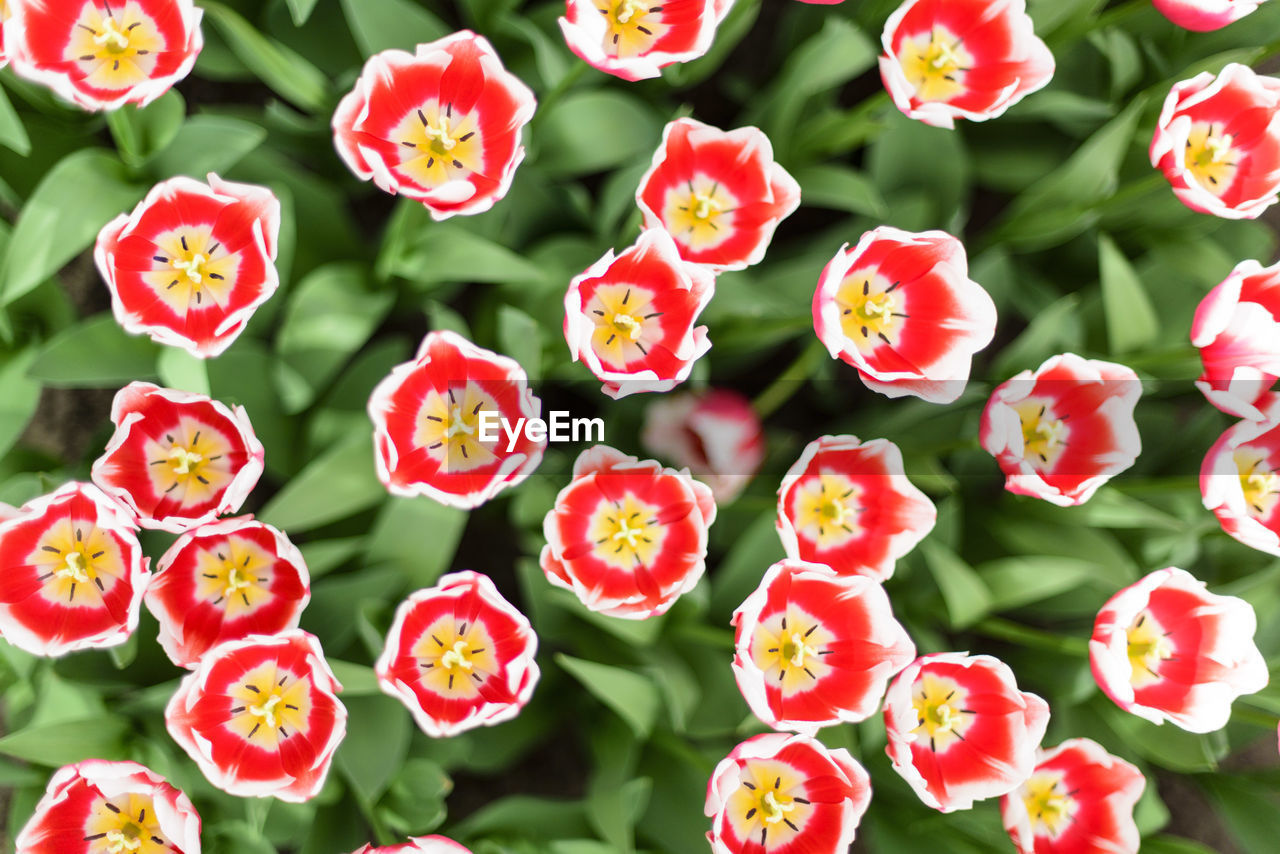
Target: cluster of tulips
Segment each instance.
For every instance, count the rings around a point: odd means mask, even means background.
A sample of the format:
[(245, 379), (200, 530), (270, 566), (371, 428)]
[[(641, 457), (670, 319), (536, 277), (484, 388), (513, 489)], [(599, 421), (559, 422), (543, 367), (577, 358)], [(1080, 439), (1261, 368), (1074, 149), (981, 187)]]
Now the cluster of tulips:
[[(935, 506), (907, 479), (899, 449), (889, 440), (825, 435), (807, 446), (778, 489), (777, 530), (786, 553), (735, 613), (734, 673), (748, 706), (773, 733), (745, 740), (714, 771), (707, 792), (715, 852), (842, 852), (872, 799), (869, 776), (845, 750), (827, 750), (814, 735), (821, 727), (864, 720), (882, 707), (893, 765), (926, 804), (946, 813), (998, 796), (1013, 843), (1023, 852), (1138, 849), (1132, 810), (1145, 784), (1137, 769), (1084, 738), (1040, 749), (1051, 710), (995, 658), (950, 651), (919, 656), (880, 584), (935, 525)], [(84, 482), (0, 513), (0, 632), (8, 643), (44, 657), (121, 644), (136, 627), (143, 602), (160, 622), (160, 642), (175, 665), (189, 670), (165, 712), (168, 731), (212, 783), (234, 795), (304, 801), (319, 793), (345, 729), (346, 713), (318, 639), (296, 628), (310, 595), (306, 563), (284, 533), (236, 512), (263, 473), (263, 453), (245, 413), (202, 396), (134, 382), (118, 393), (111, 415), (117, 431)], [(799, 184), (777, 163), (764, 132), (673, 120), (635, 194), (645, 228), (632, 246), (602, 258), (568, 284), (564, 338), (609, 396), (673, 390), (711, 346), (697, 316), (713, 297), (717, 274), (761, 262), (777, 225), (800, 205)], [(749, 406), (728, 392), (664, 399), (652, 407), (644, 441), (659, 454), (710, 473), (708, 480), (600, 445), (583, 450), (547, 518), (540, 564), (550, 583), (572, 591), (589, 610), (639, 620), (662, 614), (704, 575), (709, 525), (763, 458), (763, 433)], [(484, 212), (503, 198), (524, 155), (520, 137), (537, 104), (484, 38), (466, 30), (426, 45), (375, 54), (332, 118), (336, 151), (357, 176), (425, 205), (435, 219)], [(209, 177), (168, 179), (101, 231), (94, 256), (122, 327), (205, 359), (224, 352), (275, 288), (279, 205), (268, 189)], [(817, 338), (875, 391), (948, 405), (964, 391), (973, 355), (993, 340), (997, 312), (953, 235), (880, 227), (839, 250), (818, 279), (812, 309)], [(369, 396), (377, 473), (390, 492), (472, 509), (527, 478), (541, 462), (547, 439), (487, 440), (478, 426), (482, 412), (515, 423), (542, 410), (521, 365), (448, 332), (431, 332), (412, 361), (396, 367)], [(1097, 683), (1122, 709), (1200, 733), (1225, 726), (1233, 699), (1267, 684), (1251, 606), (1168, 567), (1119, 592), (1099, 611), (1089, 649)], [(534, 629), (483, 574), (452, 572), (401, 602), (375, 670), (382, 689), (402, 701), (426, 734), (441, 738), (515, 717), (539, 681)], [(1270, 389), (1280, 373), (1280, 269), (1244, 261), (1195, 314), (1191, 338), (1204, 357), (1200, 387), (1214, 405), (1242, 419), (1208, 452), (1201, 480), (1205, 504), (1241, 543), (1280, 555), (1280, 403)], [(1141, 452), (1133, 414), (1142, 386), (1131, 368), (1064, 353), (999, 385), (983, 411), (980, 442), (996, 459), (1010, 491), (1066, 506), (1083, 503)], [(9, 0), (2, 35), (15, 70), (88, 110), (149, 103), (188, 73), (201, 46), (200, 12), (187, 0)], [(994, 118), (1047, 83), (1055, 65), (1019, 0), (908, 0), (887, 20), (880, 63), (885, 86), (905, 115), (938, 126)], [(1189, 208), (1223, 217), (1257, 217), (1280, 191), (1280, 82), (1234, 64), (1174, 86), (1161, 114), (1150, 157)], [(17, 843), (17, 851), (199, 852), (199, 819), (188, 798), (136, 763), (89, 760), (59, 770)], [(570, 49), (597, 68), (631, 81), (704, 54), (733, 0), (568, 1), (561, 26)], [(1258, 3), (1155, 0), (1170, 19), (1194, 30), (1226, 25)], [(140, 526), (180, 534), (152, 571), (135, 534)], [(463, 852), (453, 841), (428, 836), (378, 851)]]

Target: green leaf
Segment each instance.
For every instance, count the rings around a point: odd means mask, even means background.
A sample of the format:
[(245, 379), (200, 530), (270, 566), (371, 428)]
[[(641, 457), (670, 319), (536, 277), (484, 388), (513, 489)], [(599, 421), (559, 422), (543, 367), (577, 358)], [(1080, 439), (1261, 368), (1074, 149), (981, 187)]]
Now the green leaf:
[(181, 348), (167, 346), (162, 348), (157, 360), (156, 369), (163, 386), (207, 396), (211, 395), (207, 366), (205, 360), (193, 356)]
[(1142, 839), (1141, 854), (1218, 854), (1214, 850), (1200, 843), (1180, 837), (1165, 835), (1161, 835)]
[(0, 88), (0, 144), (24, 157), (30, 153), (31, 147), (30, 141), (27, 131), (4, 90)]
[(965, 628), (977, 622), (991, 610), (992, 596), (981, 578), (972, 567), (957, 554), (941, 544), (931, 540), (925, 540), (920, 547), (926, 563), (938, 586), (947, 609), (950, 625), (954, 628)]
[(393, 496), (383, 507), (368, 537), (365, 564), (371, 566), (387, 563), (397, 568), (414, 589), (430, 586), (450, 567), (468, 517), (465, 511), (443, 505), (427, 497), (406, 498)]
[(802, 189), (802, 198), (805, 205), (834, 209), (876, 218), (883, 218), (887, 213), (888, 209), (884, 199), (873, 183), (863, 174), (847, 167), (826, 164), (807, 167), (796, 172), (795, 176)]
[(577, 175), (597, 172), (626, 163), (637, 157), (648, 157), (660, 140), (661, 124), (651, 107), (638, 98), (615, 89), (571, 92), (541, 116), (536, 135), (537, 151), (536, 164), (553, 175)]
[(0, 268), (0, 307), (7, 305), (32, 290), (92, 243), (106, 222), (133, 206), (144, 195), (144, 188), (129, 182), (125, 168), (114, 155), (98, 149), (82, 149), (63, 158), (45, 175), (22, 208), (8, 244), (9, 249)]
[(386, 491), (375, 475), (371, 430), (350, 437), (332, 447), (306, 467), (272, 498), (260, 513), (260, 519), (292, 533), (311, 530), (333, 521), (351, 516), (376, 504), (386, 496)]
[(406, 761), (390, 785), (385, 803), (399, 821), (397, 829), (406, 835), (419, 835), (431, 832), (443, 822), (447, 811), (445, 799), (453, 788), (452, 780), (438, 763), (422, 758), (412, 758)]
[(731, 541), (729, 551), (714, 569), (710, 577), (712, 591), (711, 610), (712, 615), (727, 622), (730, 615), (758, 585), (769, 566), (784, 556), (784, 551), (778, 539), (774, 520), (770, 514), (759, 514), (748, 527)]
[(309, 18), (318, 0), (285, 0), (288, 6), (295, 26), (302, 26)]
[(336, 755), (336, 763), (365, 802), (374, 803), (381, 796), (407, 756), (413, 726), (411, 718), (402, 704), (394, 698), (386, 696), (368, 696), (343, 699), (348, 711), (347, 733)]
[(515, 283), (542, 281), (542, 270), (518, 254), (503, 246), (456, 225), (446, 223), (421, 229), (406, 226), (399, 229), (393, 224), (377, 266), (378, 277), (399, 276), (422, 285), (431, 285), (447, 282)]
[(48, 767), (56, 767), (89, 758), (124, 759), (123, 738), (130, 728), (123, 718), (105, 715), (86, 719), (25, 728), (0, 738), (0, 753)]
[(341, 694), (344, 701), (348, 698), (380, 695), (381, 692), (374, 669), (368, 666), (335, 659), (328, 659), (328, 663), (338, 681), (342, 686)]
[(80, 387), (115, 387), (137, 379), (148, 379), (155, 376), (157, 348), (149, 339), (126, 335), (110, 313), (100, 313), (64, 330), (43, 346), (27, 373), (28, 377), (53, 386)]
[(329, 81), (323, 73), (299, 54), (281, 43), (264, 35), (238, 13), (219, 2), (202, 2), (205, 12), (233, 52), (250, 71), (278, 94), (304, 108), (313, 111), (319, 111), (325, 104)]
[(1099, 265), (1107, 332), (1111, 354), (1118, 356), (1149, 347), (1157, 338), (1158, 324), (1155, 312), (1138, 276), (1127, 259), (1108, 235), (1102, 233), (1099, 237)]
[(1000, 353), (993, 370), (994, 377), (1005, 378), (1023, 370), (1033, 369), (1052, 354), (1067, 349), (1074, 349), (1072, 337), (1078, 334), (1079, 328), (1076, 311), (1080, 298), (1075, 294), (1066, 294), (1036, 314), (1023, 332)]
[(341, 0), (342, 9), (354, 40), (366, 57), (384, 50), (394, 48), (412, 51), (412, 45), (433, 41), (449, 33), (450, 29), (444, 22), (418, 4), (404, 0)]
[(1277, 829), (1276, 817), (1280, 809), (1280, 801), (1277, 797), (1275, 791), (1247, 778), (1220, 774), (1205, 777), (1201, 779), (1212, 800), (1218, 807), (1217, 814), (1222, 818), (1243, 851), (1261, 852), (1275, 849)]
[(4, 456), (22, 434), (35, 411), (40, 398), (41, 386), (27, 375), (36, 354), (35, 348), (28, 348), (7, 359), (0, 367), (0, 459)]
[(1111, 704), (1110, 700), (1099, 697), (1094, 702), (1104, 705), (1104, 719), (1122, 741), (1148, 761), (1163, 768), (1180, 773), (1191, 773), (1215, 770), (1230, 748), (1224, 731), (1219, 731), (1203, 735), (1184, 731), (1171, 724), (1157, 725), (1123, 711)]
[(614, 850), (629, 854), (634, 851), (633, 827), (647, 805), (653, 782), (649, 777), (638, 777), (619, 784), (592, 787), (586, 803), (588, 818), (603, 838), (611, 844)]
[(261, 144), (267, 137), (266, 129), (254, 123), (226, 116), (201, 114), (193, 116), (183, 123), (169, 143), (150, 158), (146, 166), (154, 174), (166, 176), (181, 174), (203, 179), (208, 172), (225, 173)]
[(986, 562), (977, 567), (978, 574), (990, 593), (989, 610), (997, 612), (1043, 600), (1063, 592), (1074, 589), (1084, 580), (1099, 577), (1099, 566), (1091, 561), (1052, 555), (1020, 555)]
[(561, 653), (555, 655), (555, 660), (593, 695), (622, 718), (639, 737), (647, 736), (655, 724), (659, 710), (658, 693), (656, 686), (647, 678), (630, 670), (572, 657)]
[(502, 353), (516, 360), (525, 371), (527, 376), (535, 377), (539, 375), (543, 342), (542, 327), (526, 313), (513, 306), (504, 304), (499, 306), (497, 312), (498, 340)]
[(182, 125), (186, 111), (185, 102), (176, 90), (171, 90), (142, 110), (131, 104), (106, 113), (107, 122), (118, 150), (126, 163), (135, 166), (142, 164), (151, 154), (168, 146)]

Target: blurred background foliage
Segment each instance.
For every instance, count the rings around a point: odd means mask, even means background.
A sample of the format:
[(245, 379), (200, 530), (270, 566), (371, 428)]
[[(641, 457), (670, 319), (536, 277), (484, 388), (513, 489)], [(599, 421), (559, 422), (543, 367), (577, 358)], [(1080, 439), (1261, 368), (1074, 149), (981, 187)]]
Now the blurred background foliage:
[[(6, 71), (0, 77), (0, 499), (17, 505), (87, 471), (108, 438), (110, 395), (129, 380), (147, 379), (245, 405), (266, 448), (267, 474), (246, 507), (299, 541), (312, 571), (314, 596), (301, 624), (320, 637), (346, 691), (350, 729), (324, 793), (306, 806), (232, 798), (212, 788), (165, 734), (161, 711), (181, 675), (162, 655), (150, 615), (125, 647), (45, 662), (0, 644), (0, 780), (10, 838), (25, 821), (54, 766), (92, 756), (141, 760), (187, 791), (203, 816), (206, 852), (329, 854), (438, 830), (485, 854), (585, 854), (704, 851), (702, 803), (709, 770), (738, 741), (759, 730), (732, 681), (730, 614), (782, 551), (772, 527), (776, 483), (804, 444), (824, 432), (888, 438), (902, 446), (911, 478), (939, 504), (939, 526), (886, 585), (921, 652), (961, 649), (998, 655), (1053, 706), (1047, 744), (1086, 735), (1141, 766), (1151, 783), (1137, 811), (1146, 853), (1273, 852), (1280, 831), (1276, 731), (1280, 684), (1237, 702), (1230, 727), (1202, 737), (1120, 712), (1093, 684), (1085, 646), (1096, 610), (1114, 591), (1149, 571), (1174, 563), (1258, 609), (1260, 646), (1274, 669), (1280, 661), (1280, 562), (1231, 541), (1201, 506), (1195, 478), (1202, 455), (1228, 423), (1191, 386), (1200, 366), (1187, 334), (1195, 305), (1239, 260), (1275, 258), (1274, 228), (1190, 213), (1145, 160), (1154, 120), (1171, 83), (1234, 61), (1260, 65), (1280, 51), (1279, 2), (1216, 34), (1190, 34), (1167, 23), (1143, 0), (1030, 0), (1029, 10), (1059, 62), (1054, 82), (995, 121), (948, 132), (902, 118), (883, 91), (874, 65), (882, 26), (898, 0), (810, 6), (785, 0), (738, 0), (708, 57), (631, 85), (589, 69), (566, 50), (555, 23), (563, 4), (509, 0), (234, 0), (204, 3), (206, 44), (192, 76), (147, 109), (88, 116)], [(579, 449), (554, 445), (539, 475), (471, 514), (387, 495), (374, 476), (365, 404), (372, 386), (432, 328), (451, 328), (521, 361), (547, 405), (606, 418), (606, 442), (635, 454), (644, 395), (611, 403), (569, 355), (560, 331), (566, 282), (606, 251), (630, 244), (640, 223), (632, 195), (668, 120), (684, 114), (727, 128), (758, 124), (804, 189), (804, 207), (782, 225), (764, 264), (722, 277), (705, 318), (714, 347), (688, 385), (730, 386), (756, 396), (770, 439), (766, 469), (713, 526), (708, 578), (664, 617), (637, 624), (598, 616), (546, 582), (536, 564), (542, 522)], [(484, 34), (541, 99), (511, 193), (488, 214), (433, 224), (423, 209), (355, 180), (332, 152), (329, 115), (371, 53), (433, 39), (465, 26)], [(87, 252), (99, 228), (165, 177), (209, 172), (270, 186), (284, 202), (280, 289), (227, 354), (205, 364), (121, 332)], [(952, 407), (879, 397), (822, 352), (812, 332), (809, 304), (819, 271), (840, 246), (877, 225), (945, 229), (966, 240), (974, 279), (991, 291), (1001, 313), (997, 341), (977, 359), (967, 394)], [(397, 702), (378, 693), (371, 668), (398, 600), (458, 567), (484, 571), (534, 620), (544, 680), (517, 721), (448, 740), (426, 739)], [(1079, 509), (1004, 494), (995, 464), (976, 444), (980, 407), (994, 384), (1063, 350), (1126, 362), (1145, 380), (1137, 415), (1146, 447), (1136, 466)], [(820, 733), (827, 745), (849, 747), (871, 771), (875, 794), (855, 849), (880, 852), (1010, 851), (994, 801), (948, 817), (924, 807), (889, 767), (880, 717)], [(154, 560), (169, 540), (149, 533), (143, 540)]]

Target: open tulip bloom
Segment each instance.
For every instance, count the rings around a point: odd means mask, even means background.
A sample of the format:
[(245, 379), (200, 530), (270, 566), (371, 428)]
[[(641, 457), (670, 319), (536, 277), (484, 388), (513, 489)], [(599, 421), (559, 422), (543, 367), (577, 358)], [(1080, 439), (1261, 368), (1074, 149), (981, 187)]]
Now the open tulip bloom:
[(417, 591), (400, 605), (376, 666), (380, 688), (406, 705), (421, 729), (431, 737), (449, 737), (474, 728), (496, 724), (514, 718), (529, 700), (541, 674), (535, 660), (538, 639), (526, 617), (503, 597), (487, 576), (469, 570), (443, 575), (434, 587)]
[(156, 185), (131, 213), (115, 217), (98, 234), (94, 255), (96, 265), (111, 294), (113, 314), (124, 329), (133, 334), (149, 336), (158, 343), (179, 347), (200, 358), (218, 356), (236, 340), (258, 307), (276, 291), (279, 277), (275, 266), (281, 205), (269, 188), (226, 181), (209, 172), (206, 183), (179, 176)]
[(149, 574), (133, 521), (126, 510), (92, 484), (72, 482), (47, 495), (27, 503), (14, 515), (0, 523), (0, 635), (11, 644), (33, 655), (55, 657), (79, 650), (111, 647), (124, 643), (136, 628)]
[(50, 88), (59, 96), (87, 110), (112, 110), (129, 103), (147, 105), (189, 74), (203, 45), (200, 23), (203, 11), (187, 0), (7, 0), (8, 19), (4, 22), (4, 46), (16, 73)]
[(754, 714), (772, 728), (813, 734), (818, 728), (867, 719), (877, 710), (889, 679), (916, 658), (915, 645), (894, 617), (884, 588), (872, 579), (858, 576), (841, 577), (827, 566), (786, 559), (768, 568), (759, 586), (736, 611), (732, 620), (736, 628), (733, 668), (738, 685)]
[(940, 230), (916, 234), (884, 226), (863, 235), (854, 249), (842, 248), (823, 271), (813, 298), (813, 316), (816, 333), (831, 355), (857, 368), (862, 381), (870, 388), (892, 398), (913, 395), (934, 403), (952, 403), (961, 395), (968, 380), (972, 355), (990, 344), (996, 328), (996, 308), (986, 290), (968, 278), (968, 262), (961, 242)]
[(1159, 725), (1167, 720), (1190, 732), (1205, 733), (1223, 728), (1228, 722), (1232, 703), (1237, 696), (1256, 693), (1268, 685), (1268, 668), (1253, 639), (1257, 624), (1254, 608), (1243, 599), (1209, 593), (1204, 584), (1183, 570), (1172, 567), (1152, 573), (1114, 595), (1098, 613), (1089, 647), (1092, 671), (1102, 690), (1123, 709)]
[(1239, 422), (1224, 433), (1206, 455), (1201, 467), (1200, 486), (1204, 506), (1215, 514), (1226, 533), (1248, 546), (1280, 557), (1280, 458), (1280, 400), (1271, 404), (1264, 420)]
[(727, 132), (686, 117), (668, 123), (649, 171), (642, 177), (636, 196), (647, 228), (663, 228), (673, 237), (684, 260), (718, 271), (743, 269), (762, 261), (777, 225), (800, 205), (800, 186), (774, 159), (769, 138), (756, 127), (744, 127)]
[(129, 508), (137, 516), (140, 526), (177, 533), (186, 531), (239, 508), (262, 475), (264, 451), (242, 406), (233, 409), (202, 395), (162, 388), (150, 383), (134, 382), (119, 391), (113, 401), (111, 417), (116, 429), (104, 453), (93, 465), (92, 476), (96, 485)]
[(187, 796), (148, 768), (133, 762), (90, 759), (60, 768), (51, 779), (41, 800), (15, 841), (15, 854), (201, 854), (200, 818)]
[(1037, 751), (1048, 725), (1049, 707), (1038, 695), (1019, 691), (1012, 669), (992, 656), (940, 653), (924, 656), (906, 668), (889, 687), (884, 703), (884, 718), (888, 736), (887, 752), (897, 770), (925, 804), (944, 813), (971, 808), (975, 801), (1007, 794), (1028, 779), (1034, 769)]
[(1015, 790), (1002, 798), (1001, 808), (1004, 825), (1020, 854), (1138, 854), (1141, 838), (1132, 813), (1145, 787), (1146, 780), (1135, 766), (1108, 753), (1097, 743), (1085, 738), (1069, 739), (1051, 749), (1039, 751), (1037, 764), (1030, 778)]
[(1186, 29), (1199, 32), (1218, 30), (1255, 11), (1266, 0), (1153, 0), (1154, 7), (1173, 23)]
[(748, 398), (728, 389), (713, 389), (707, 392), (666, 395), (653, 401), (647, 408), (640, 442), (650, 452), (692, 472), (695, 477), (710, 486), (717, 503), (729, 503), (745, 488), (765, 459), (766, 443), (761, 423)]
[(1179, 200), (1193, 210), (1229, 219), (1255, 218), (1277, 201), (1280, 190), (1280, 79), (1258, 74), (1247, 66), (1231, 62), (1216, 77), (1208, 71), (1175, 85), (1165, 100), (1149, 150), (1150, 163), (1164, 173)]
[(612, 250), (571, 282), (565, 297), (564, 333), (575, 361), (581, 360), (604, 383), (603, 392), (616, 400), (631, 393), (668, 391), (687, 379), (695, 361), (710, 349), (705, 326), (694, 326), (698, 316), (713, 297), (715, 274), (704, 268), (684, 263), (672, 238), (662, 229), (647, 229), (634, 244), (615, 257)]
[(433, 835), (424, 837), (411, 837), (408, 842), (396, 845), (386, 846), (375, 846), (371, 844), (367, 844), (351, 854), (470, 854), (470, 851), (463, 846), (442, 836)]
[(708, 787), (704, 813), (713, 820), (707, 836), (714, 854), (845, 854), (854, 839), (859, 824), (871, 800), (871, 786), (868, 774), (845, 749), (828, 750), (817, 740), (805, 735), (763, 734), (740, 743), (713, 771)]
[(1098, 360), (1088, 360), (1069, 353), (1047, 359), (1036, 371), (1024, 371), (995, 388), (984, 410), (980, 430), (981, 446), (995, 458), (1006, 477), (1005, 487), (1009, 492), (1040, 498), (1062, 507), (1085, 503), (1106, 480), (1132, 466), (1141, 451), (1141, 441), (1133, 414), (1142, 390), (1138, 376), (1127, 366)]
[(1195, 313), (1191, 331), (1191, 342), (1198, 348), (1204, 370), (1196, 385), (1214, 406), (1230, 415), (1250, 420), (1264, 420), (1264, 411), (1276, 397), (1271, 390), (1280, 372), (1280, 264), (1264, 267), (1255, 260), (1242, 262), (1201, 301)]
[(520, 134), (535, 112), (535, 99), (531, 90), (506, 70), (488, 40), (470, 31), (461, 31), (430, 43), (418, 45), (415, 53), (392, 49), (370, 56), (353, 90), (340, 101), (332, 121), (337, 151), (349, 168), (363, 180), (371, 180), (382, 190), (421, 202), (435, 220), (487, 211), (506, 194), (524, 153)]
[(273, 797), (298, 804), (315, 796), (322, 788), (334, 755), (345, 734), (347, 712), (335, 694), (342, 689), (326, 662), (318, 640), (304, 631), (293, 629), (272, 636), (258, 635), (217, 645), (202, 657), (195, 671), (186, 676), (166, 707), (165, 720), (168, 731), (214, 786), (241, 797)]
[(863, 575), (880, 582), (892, 576), (895, 561), (912, 550), (931, 531), (936, 521), (936, 509), (931, 501), (906, 478), (899, 447), (885, 439), (862, 441), (853, 436), (824, 436), (808, 444), (797, 461), (785, 475), (779, 490), (776, 527), (789, 558), (824, 564), (843, 575)]
[(1054, 57), (1043, 41), (1034, 34), (1032, 21), (1025, 11), (1025, 0), (907, 0), (888, 18), (882, 38), (884, 53), (879, 60), (882, 79), (896, 106), (907, 116), (937, 127), (953, 128), (956, 119), (981, 121), (998, 117), (1029, 94), (1047, 85), (1055, 70)]
[(559, 493), (554, 509), (545, 516), (543, 528), (547, 541), (541, 552), (540, 565), (550, 583), (572, 591), (589, 610), (627, 619), (643, 619), (665, 613), (680, 595), (692, 589), (704, 573), (707, 544), (707, 530), (716, 517), (716, 504), (709, 487), (693, 479), (686, 470), (676, 471), (651, 460), (641, 461), (602, 444), (583, 451), (575, 462), (572, 482)]
[(160, 624), (159, 640), (169, 658), (179, 666), (194, 670), (204, 653), (223, 641), (241, 639), (254, 634), (273, 634), (297, 626), (300, 615), (310, 599), (309, 574), (301, 553), (281, 531), (249, 517), (239, 517), (206, 525), (180, 536), (158, 561), (157, 569), (146, 592), (145, 603)]
[[(452, 331), (437, 331), (426, 335), (414, 361), (399, 365), (373, 389), (367, 408), (374, 425), (375, 461), (379, 478), (393, 494), (407, 496), (426, 495), (446, 505), (467, 509), (483, 504), (504, 489), (522, 482), (540, 463), (547, 444), (545, 435), (537, 442), (521, 429), (513, 442), (498, 426), (500, 421), (511, 425), (541, 416), (541, 403), (528, 388), (525, 372), (516, 361), (479, 347)], [(482, 421), (487, 414), (493, 416), (491, 439), (483, 438)]]
[(719, 19), (715, 10), (717, 0), (566, 0), (566, 15), (558, 20), (569, 50), (597, 69), (629, 81), (658, 77), (663, 67), (678, 62), (686, 62), (704, 55), (711, 45)]

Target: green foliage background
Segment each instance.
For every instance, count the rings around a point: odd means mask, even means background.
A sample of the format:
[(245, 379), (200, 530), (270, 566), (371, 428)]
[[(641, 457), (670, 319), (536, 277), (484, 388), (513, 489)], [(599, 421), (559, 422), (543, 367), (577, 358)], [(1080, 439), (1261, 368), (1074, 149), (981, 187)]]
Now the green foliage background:
[[(512, 0), (238, 0), (204, 3), (207, 45), (191, 78), (148, 108), (97, 116), (67, 108), (6, 70), (0, 77), (0, 499), (17, 505), (87, 471), (107, 440), (110, 391), (142, 378), (244, 404), (266, 449), (267, 475), (247, 507), (300, 541), (315, 582), (302, 625), (319, 636), (346, 690), (350, 729), (324, 794), (306, 806), (232, 798), (213, 789), (164, 733), (162, 711), (181, 674), (161, 655), (150, 615), (125, 647), (48, 662), (0, 645), (0, 770), (10, 838), (25, 821), (55, 766), (89, 757), (135, 758), (191, 795), (204, 819), (206, 852), (329, 854), (439, 829), (484, 854), (584, 854), (704, 851), (703, 787), (714, 764), (738, 741), (759, 730), (732, 682), (730, 614), (782, 551), (772, 527), (776, 481), (806, 442), (825, 432), (888, 438), (902, 446), (912, 478), (940, 505), (938, 529), (900, 565), (886, 589), (922, 652), (966, 649), (1000, 655), (1054, 710), (1046, 744), (1085, 735), (1142, 766), (1151, 784), (1137, 811), (1146, 853), (1271, 852), (1280, 831), (1276, 731), (1280, 684), (1238, 702), (1230, 727), (1205, 737), (1153, 726), (1117, 710), (1090, 678), (1085, 644), (1097, 609), (1118, 587), (1174, 563), (1258, 609), (1260, 646), (1274, 669), (1280, 660), (1280, 563), (1228, 539), (1200, 504), (1195, 475), (1204, 452), (1229, 423), (1191, 387), (1200, 366), (1186, 338), (1196, 302), (1241, 259), (1273, 260), (1277, 235), (1266, 223), (1224, 221), (1185, 210), (1144, 157), (1160, 104), (1172, 83), (1232, 61), (1260, 64), (1279, 52), (1280, 2), (1219, 33), (1191, 34), (1169, 24), (1143, 0), (1030, 0), (1030, 13), (1059, 61), (1054, 82), (998, 120), (949, 132), (904, 119), (886, 98), (874, 67), (880, 30), (898, 0), (811, 6), (780, 0), (739, 0), (707, 58), (630, 85), (587, 68), (567, 51), (555, 25), (562, 3)], [(705, 318), (714, 346), (689, 385), (731, 385), (757, 394), (770, 436), (767, 471), (713, 525), (708, 578), (664, 617), (639, 624), (597, 616), (546, 583), (536, 564), (542, 522), (578, 448), (554, 447), (540, 475), (469, 515), (428, 501), (389, 498), (374, 476), (365, 401), (374, 384), (432, 328), (453, 328), (522, 362), (535, 384), (587, 376), (568, 356), (560, 331), (566, 282), (609, 248), (630, 244), (640, 223), (631, 196), (668, 119), (687, 114), (724, 127), (759, 124), (803, 187), (805, 207), (781, 228), (764, 264), (722, 276)], [(488, 214), (433, 224), (420, 206), (389, 197), (350, 176), (332, 150), (329, 115), (370, 53), (433, 39), (465, 26), (484, 34), (541, 99), (511, 193)], [(100, 227), (166, 177), (209, 172), (270, 186), (284, 202), (280, 289), (227, 354), (205, 364), (122, 333), (86, 252)], [(878, 224), (948, 230), (967, 241), (974, 276), (997, 300), (1001, 327), (961, 401), (947, 408), (874, 395), (816, 345), (808, 307), (819, 271), (840, 246)], [(541, 639), (542, 684), (517, 721), (449, 740), (426, 739), (396, 701), (378, 694), (371, 668), (398, 600), (455, 568), (486, 570), (532, 619)], [(1136, 466), (1081, 508), (1063, 509), (1004, 493), (995, 463), (976, 446), (978, 413), (995, 383), (1062, 350), (1126, 362), (1145, 379), (1138, 417), (1145, 448)], [(821, 733), (827, 745), (849, 747), (873, 773), (874, 797), (858, 845), (877, 853), (1011, 851), (994, 803), (945, 817), (924, 807), (889, 767), (879, 718)], [(644, 399), (612, 403), (588, 389), (573, 414), (605, 416), (608, 442), (632, 454)], [(146, 535), (154, 559), (168, 540)]]

